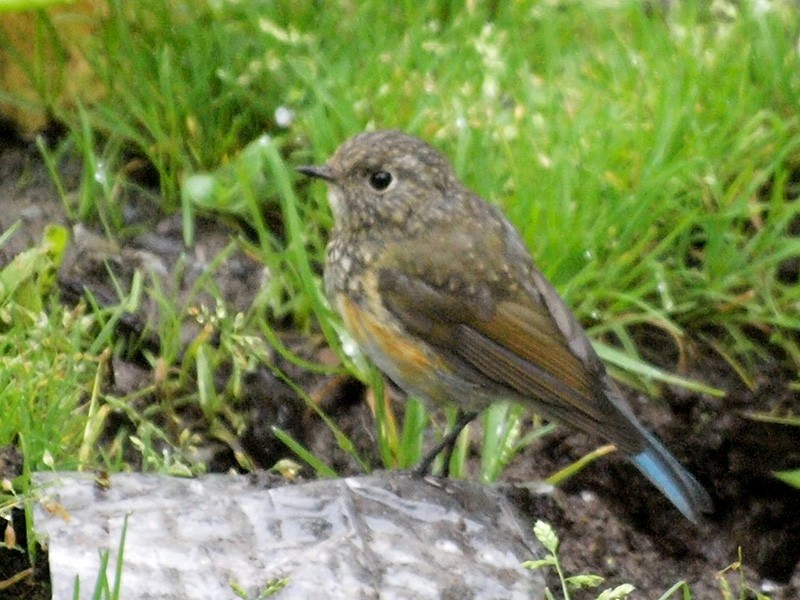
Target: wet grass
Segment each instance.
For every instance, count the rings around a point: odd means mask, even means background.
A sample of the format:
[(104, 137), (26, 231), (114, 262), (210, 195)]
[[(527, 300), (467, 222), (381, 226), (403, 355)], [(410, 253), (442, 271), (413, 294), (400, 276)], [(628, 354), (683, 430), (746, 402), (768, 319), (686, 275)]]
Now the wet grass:
[[(800, 19), (790, 4), (677, 3), (662, 12), (659, 3), (619, 2), (460, 3), (441, 1), (399, 3), (235, 2), (112, 2), (80, 49), (97, 85), (68, 106), (43, 93), (42, 106), (67, 125), (68, 135), (58, 149), (40, 145), (58, 184), (57, 163), (64, 154), (80, 154), (85, 170), (77, 191), (57, 186), (71, 218), (101, 223), (107, 236), (121, 239), (129, 234), (121, 212), (127, 192), (143, 189), (167, 211), (181, 211), (185, 242), (192, 244), (198, 213), (247, 220), (252, 236), (236, 241), (267, 265), (271, 278), (242, 317), (212, 310), (206, 316), (209, 334), (184, 352), (177, 339), (181, 312), (158, 333), (166, 355), (150, 359), (180, 385), (198, 384), (183, 396), (212, 422), (231, 408), (237, 385), (215, 389), (214, 369), (227, 359), (246, 371), (249, 358), (267, 358), (271, 351), (304, 368), (331, 373), (337, 369), (307, 361), (282, 346), (272, 324), (285, 322), (306, 333), (320, 332), (346, 368), (383, 398), (380, 377), (357, 352), (321, 293), (319, 268), (331, 219), (322, 188), (297, 181), (294, 165), (325, 160), (345, 137), (368, 128), (395, 127), (425, 138), (452, 158), (461, 177), (478, 193), (501, 206), (522, 233), (536, 261), (584, 323), (616, 375), (657, 395), (657, 382), (680, 376), (651, 367), (641, 356), (635, 336), (638, 327), (654, 326), (667, 332), (683, 364), (700, 345), (719, 351), (749, 385), (762, 357), (778, 352), (800, 368), (800, 283), (797, 271), (800, 180), (800, 62), (796, 48)], [(33, 442), (47, 445), (50, 464), (74, 469), (77, 448), (80, 464), (123, 466), (121, 449), (92, 450), (84, 442), (102, 411), (126, 410), (124, 401), (92, 395), (92, 368), (99, 368), (105, 319), (99, 327), (66, 332), (52, 357), (82, 355), (85, 366), (64, 365), (63, 385), (82, 398), (81, 411), (63, 407), (71, 395), (42, 388), (30, 392), (64, 426), (57, 436), (47, 428), (48, 416), (0, 429), (0, 446), (21, 434), (30, 470), (48, 464)], [(375, 405), (381, 457), (387, 466), (409, 466), (419, 457), (428, 415), (414, 403), (400, 424), (379, 400)], [(501, 404), (486, 415), (482, 479), (494, 480), (513, 455), (539, 433), (527, 433), (517, 410)], [(87, 318), (43, 302), (40, 327)], [(158, 469), (152, 438), (139, 435), (129, 442)], [(466, 446), (462, 439), (450, 472), (465, 474)], [(30, 393), (7, 385), (2, 406)], [(282, 232), (269, 226), (263, 215), (270, 209), (280, 214)], [(142, 182), (141, 163), (153, 171), (156, 190)], [(174, 437), (152, 425), (151, 434), (166, 442)], [(2, 308), (9, 315), (17, 301), (8, 295)]]
[[(250, 220), (256, 236), (250, 247), (269, 268), (273, 279), (258, 298), (258, 313), (276, 320), (290, 319), (303, 330), (320, 328), (345, 365), (368, 385), (377, 379), (357, 353), (321, 295), (318, 269), (331, 219), (321, 189), (297, 183), (292, 167), (299, 162), (323, 162), (346, 136), (369, 127), (398, 127), (426, 138), (448, 154), (469, 186), (502, 207), (523, 234), (541, 269), (551, 278), (598, 342), (598, 350), (620, 376), (657, 394), (653, 381), (676, 376), (653, 368), (640, 359), (633, 333), (642, 323), (666, 330), (682, 357), (708, 338), (748, 381), (751, 366), (771, 346), (800, 361), (796, 338), (800, 285), (784, 267), (800, 253), (800, 239), (788, 233), (797, 217), (800, 122), (793, 107), (799, 85), (795, 14), (779, 3), (767, 11), (719, 3), (714, 10), (687, 4), (663, 12), (634, 1), (585, 6), (581, 3), (499, 4), (463, 9), (445, 1), (387, 7), (371, 3), (317, 7), (312, 3), (201, 3), (196, 7), (159, 1), (134, 6), (114, 1), (81, 49), (102, 93), (85, 95), (73, 110), (49, 106), (69, 127), (69, 137), (58, 151), (42, 147), (56, 181), (59, 152), (79, 152), (86, 170), (78, 191), (60, 189), (64, 204), (74, 219), (101, 220), (108, 236), (124, 236), (120, 201), (137, 180), (129, 175), (143, 158), (154, 169), (164, 210), (182, 210), (185, 241), (192, 242), (196, 213), (216, 212)], [(385, 424), (378, 429), (390, 437), (382, 453), (389, 465), (408, 464), (419, 448)], [(277, 235), (260, 216), (270, 204), (282, 215), (284, 235)], [(349, 43), (344, 51), (331, 41), (332, 31), (346, 32)]]

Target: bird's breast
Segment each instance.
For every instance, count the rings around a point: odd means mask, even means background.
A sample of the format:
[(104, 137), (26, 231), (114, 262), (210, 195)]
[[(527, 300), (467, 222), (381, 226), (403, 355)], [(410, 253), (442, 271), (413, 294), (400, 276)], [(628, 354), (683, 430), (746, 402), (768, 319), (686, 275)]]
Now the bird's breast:
[(348, 331), (362, 350), (378, 368), (406, 392), (438, 404), (451, 401), (449, 389), (444, 383), (453, 374), (451, 369), (430, 345), (407, 332), (397, 320), (383, 305), (378, 295), (376, 277), (368, 274), (359, 278), (358, 286), (361, 292), (359, 296), (353, 296), (345, 291), (337, 293), (332, 299), (335, 308), (342, 318)]

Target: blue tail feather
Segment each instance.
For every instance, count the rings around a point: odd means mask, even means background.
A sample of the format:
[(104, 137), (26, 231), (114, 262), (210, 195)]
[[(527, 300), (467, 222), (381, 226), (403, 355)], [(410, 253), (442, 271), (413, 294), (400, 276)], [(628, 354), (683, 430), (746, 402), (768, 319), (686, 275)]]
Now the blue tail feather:
[(713, 504), (711, 498), (696, 479), (682, 466), (656, 438), (644, 431), (647, 445), (645, 450), (631, 457), (634, 464), (675, 506), (681, 513), (694, 523), (699, 523), (702, 513), (709, 513), (713, 511)]

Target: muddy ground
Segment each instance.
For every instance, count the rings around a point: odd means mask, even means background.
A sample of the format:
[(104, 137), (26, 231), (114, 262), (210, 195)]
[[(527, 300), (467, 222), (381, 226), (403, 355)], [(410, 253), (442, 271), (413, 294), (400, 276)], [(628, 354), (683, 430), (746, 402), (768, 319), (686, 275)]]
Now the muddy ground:
[[(637, 589), (634, 598), (656, 599), (678, 580), (687, 579), (696, 599), (722, 598), (717, 573), (735, 561), (741, 546), (748, 583), (755, 588), (764, 585), (772, 598), (800, 598), (800, 493), (770, 476), (772, 470), (800, 465), (800, 442), (795, 429), (754, 422), (745, 415), (754, 412), (800, 413), (800, 396), (787, 385), (797, 379), (789, 361), (776, 354), (759, 365), (755, 391), (747, 388), (717, 353), (697, 342), (682, 373), (728, 391), (724, 400), (666, 387), (661, 399), (652, 402), (631, 391), (629, 398), (640, 418), (656, 432), (711, 492), (716, 504), (716, 515), (697, 528), (686, 521), (625, 460), (613, 455), (590, 465), (558, 491), (559, 512), (532, 516), (550, 519), (563, 540), (561, 555), (567, 573), (592, 572), (605, 576), (610, 586), (630, 581)], [(109, 264), (124, 283), (136, 268), (154, 268), (179, 300), (239, 230), (214, 219), (200, 220), (196, 248), (183, 250), (179, 217), (163, 217), (142, 197), (127, 197), (124, 213), (131, 235), (117, 246), (104, 242), (98, 226), (70, 224), (34, 146), (10, 135), (0, 137), (0, 231), (20, 218), (24, 226), (0, 252), (0, 264), (6, 264), (17, 252), (39, 241), (43, 227), (51, 222), (67, 225), (74, 231), (72, 246), (60, 273), (61, 297), (65, 303), (77, 302), (85, 286), (99, 298), (113, 302), (115, 295), (105, 267)], [(286, 429), (344, 475), (359, 472), (351, 459), (339, 450), (325, 424), (308, 412), (301, 400), (265, 367), (248, 376), (241, 410), (248, 426), (238, 443), (264, 469), (288, 453), (269, 431), (273, 424)], [(320, 403), (338, 425), (355, 440), (363, 456), (378, 464), (371, 417), (362, 385), (345, 377), (334, 378), (309, 375), (275, 357), (276, 362)], [(152, 382), (153, 375), (141, 349), (159, 352), (156, 340), (148, 335), (159, 312), (154, 301), (119, 326), (119, 336), (139, 340), (114, 361), (114, 377), (107, 391), (119, 396)], [(516, 458), (503, 478), (514, 482), (542, 479), (596, 447), (600, 441), (560, 429)], [(263, 280), (263, 265), (236, 249), (213, 277), (233, 310), (245, 308)], [(651, 361), (674, 371), (679, 369), (676, 347), (657, 331), (641, 330), (641, 347)], [(203, 457), (215, 472), (239, 468), (230, 446), (209, 439), (203, 448)], [(319, 338), (302, 336), (286, 327), (283, 341), (310, 358), (331, 360)], [(26, 566), (18, 551), (0, 550), (0, 584)], [(36, 597), (30, 578), (0, 593), (0, 598)], [(77, 187), (81, 165), (67, 162), (62, 167), (66, 186)], [(205, 436), (201, 415), (185, 414), (185, 424)], [(190, 340), (196, 323), (188, 317), (183, 339)], [(109, 421), (112, 429), (129, 425), (119, 415)], [(35, 577), (46, 587), (46, 568), (38, 568)], [(738, 573), (727, 576), (735, 590)], [(595, 594), (575, 594), (575, 599), (594, 598)], [(182, 277), (171, 276), (180, 262)]]

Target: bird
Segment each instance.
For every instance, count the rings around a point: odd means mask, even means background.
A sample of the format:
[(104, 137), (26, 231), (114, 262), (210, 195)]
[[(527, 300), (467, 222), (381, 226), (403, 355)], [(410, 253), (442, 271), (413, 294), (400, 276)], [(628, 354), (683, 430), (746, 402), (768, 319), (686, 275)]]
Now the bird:
[(635, 416), (579, 323), (551, 283), (538, 270), (520, 234), (498, 208), (465, 187), (446, 156), (425, 141), (396, 129), (360, 133), (344, 141), (325, 164), (296, 167), (300, 173), (326, 182), (333, 220), (323, 271), (325, 294), (360, 348), (382, 372), (408, 394), (421, 398), (434, 407), (456, 405), (461, 417), (449, 437), (436, 447), (424, 467), (426, 471), (433, 457), (475, 416), (500, 399), (517, 402), (542, 416), (615, 444), (688, 520), (696, 524), (713, 509), (712, 499), (700, 483)]

